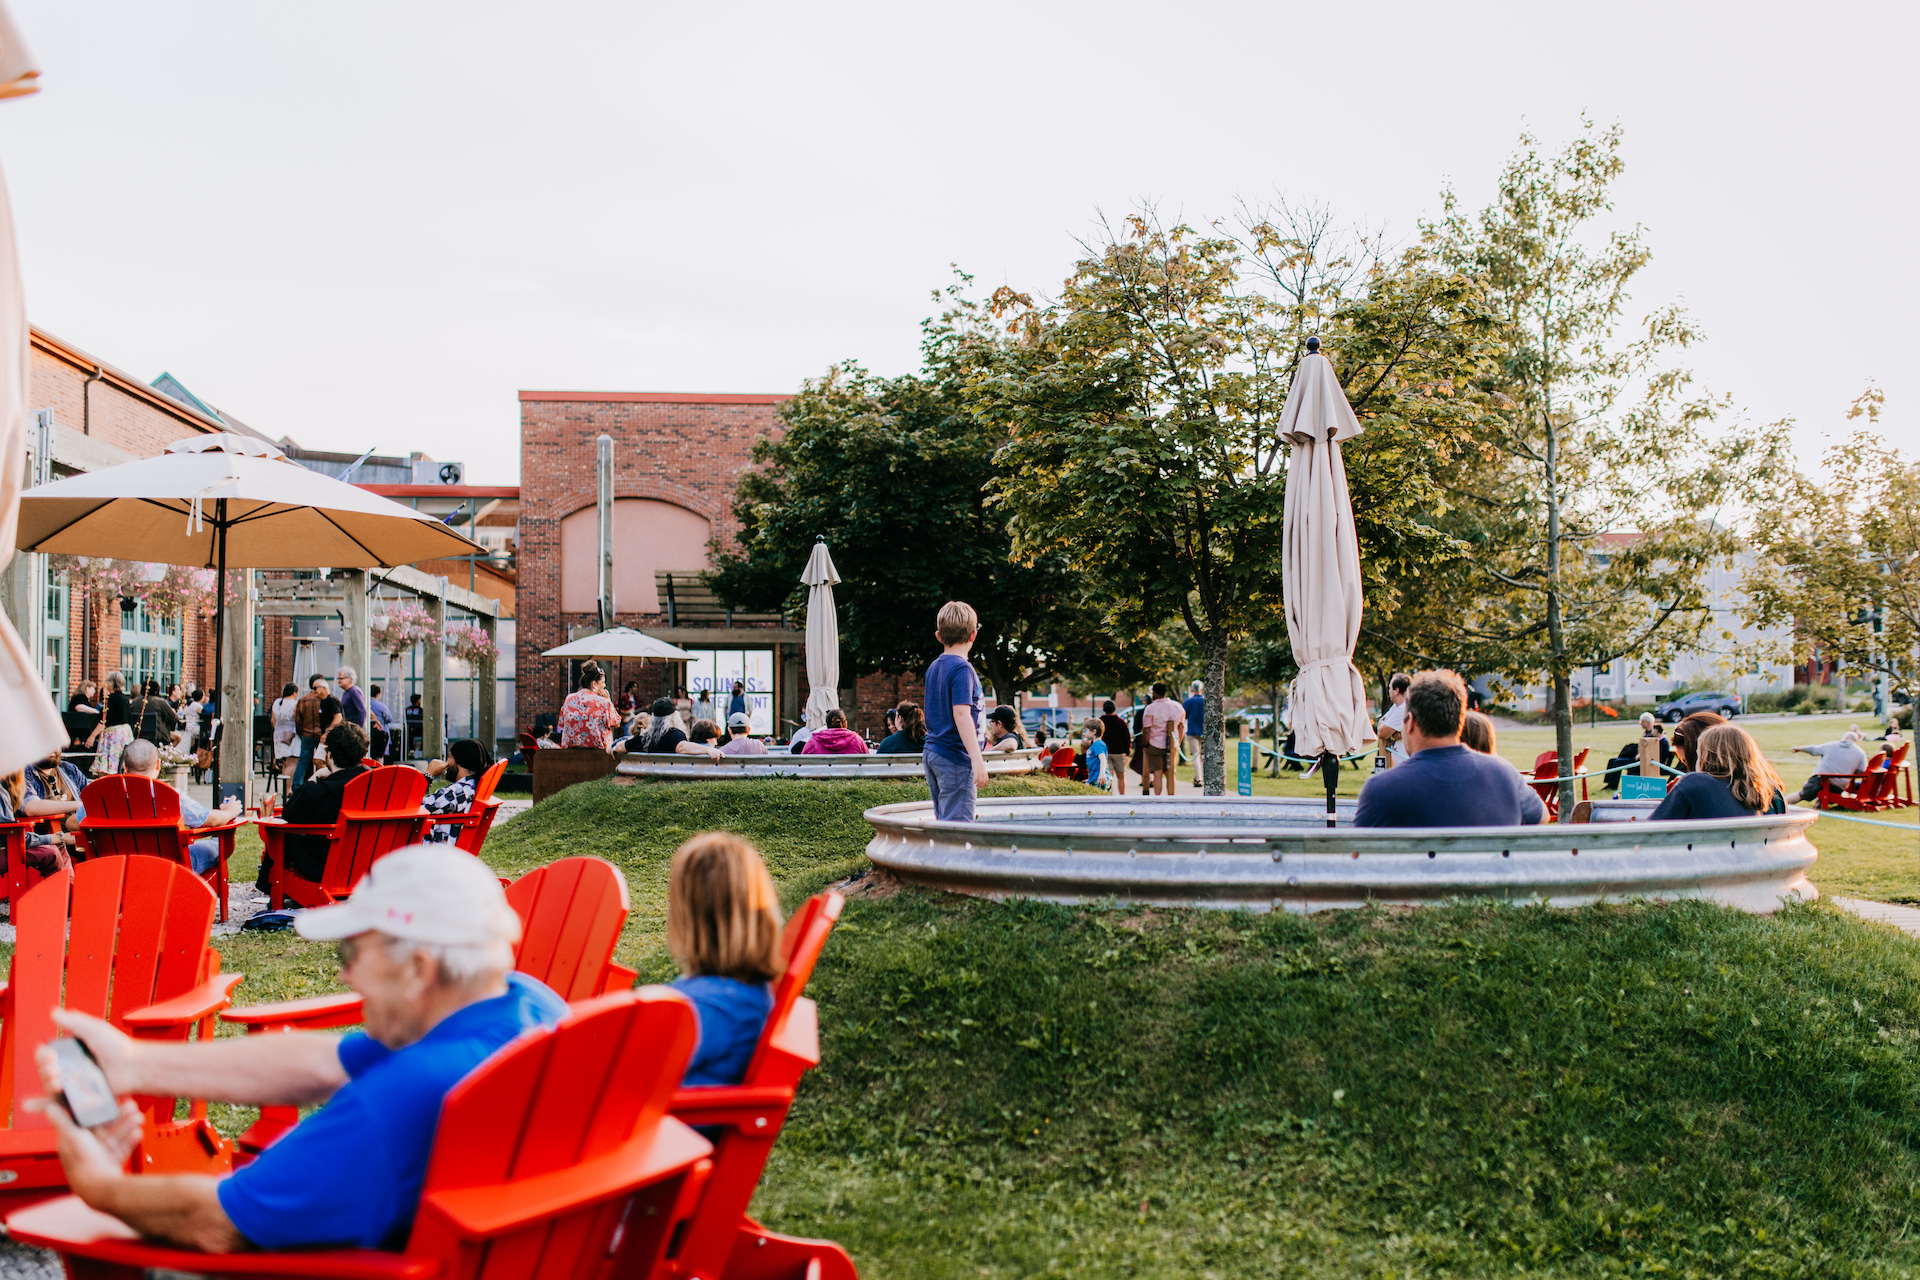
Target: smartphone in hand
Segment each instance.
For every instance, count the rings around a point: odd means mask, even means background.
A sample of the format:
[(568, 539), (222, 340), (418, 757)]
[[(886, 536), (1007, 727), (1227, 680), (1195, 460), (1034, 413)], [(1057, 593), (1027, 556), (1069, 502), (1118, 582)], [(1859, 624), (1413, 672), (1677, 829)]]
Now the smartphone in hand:
[(83, 1042), (75, 1038), (63, 1037), (53, 1041), (52, 1046), (59, 1064), (62, 1087), (58, 1100), (80, 1126), (91, 1128), (109, 1123), (119, 1116), (120, 1105), (97, 1061)]

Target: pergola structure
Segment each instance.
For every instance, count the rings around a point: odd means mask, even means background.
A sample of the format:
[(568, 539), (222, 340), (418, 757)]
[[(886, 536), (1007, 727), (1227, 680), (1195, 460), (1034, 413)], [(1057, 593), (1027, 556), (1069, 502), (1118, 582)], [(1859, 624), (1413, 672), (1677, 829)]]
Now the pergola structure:
[[(250, 645), (254, 616), (298, 618), (337, 616), (342, 624), (342, 662), (367, 678), (371, 668), (370, 627), (375, 590), (391, 586), (420, 599), (439, 631), (444, 632), (448, 606), (469, 612), (496, 647), (499, 604), (495, 599), (405, 565), (391, 569), (335, 569), (325, 578), (258, 578), (257, 597), (239, 635)], [(445, 750), (445, 649), (441, 643), (424, 643), (422, 697), (424, 748), (430, 758), (440, 756)], [(490, 744), (495, 740), (495, 659), (475, 662), (477, 739)], [(251, 705), (251, 690), (245, 690), (245, 700), (228, 705)]]

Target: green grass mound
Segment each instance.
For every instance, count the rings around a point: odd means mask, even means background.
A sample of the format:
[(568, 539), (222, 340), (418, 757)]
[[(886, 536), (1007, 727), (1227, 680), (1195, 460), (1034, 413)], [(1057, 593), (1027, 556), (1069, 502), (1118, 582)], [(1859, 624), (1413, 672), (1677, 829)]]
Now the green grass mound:
[[(809, 989), (820, 1004), (825, 1062), (805, 1083), (755, 1209), (779, 1229), (843, 1241), (868, 1277), (1089, 1276), (1829, 1276), (1910, 1274), (1920, 1204), (1920, 946), (1821, 905), (1762, 919), (1699, 904), (1560, 911), (1475, 905), (1298, 916), (999, 904), (929, 893), (873, 891), (864, 880)], [(926, 794), (898, 783), (767, 782), (576, 786), (494, 832), (486, 856), (509, 874), (578, 852), (608, 857), (626, 872), (635, 908), (622, 956), (654, 981), (671, 975), (661, 938), (670, 851), (696, 830), (735, 829), (762, 847), (789, 903), (864, 866), (864, 808)], [(250, 974), (242, 999), (311, 988), (331, 964), (323, 948), (280, 937), (238, 942), (229, 964)], [(995, 783), (999, 794), (1075, 789), (1044, 778)]]

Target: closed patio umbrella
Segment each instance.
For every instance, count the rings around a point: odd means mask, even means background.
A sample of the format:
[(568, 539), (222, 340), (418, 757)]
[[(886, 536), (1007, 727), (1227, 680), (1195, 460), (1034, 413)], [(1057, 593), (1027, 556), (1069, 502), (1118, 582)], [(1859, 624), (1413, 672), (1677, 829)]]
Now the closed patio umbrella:
[[(29, 329), (21, 284), (10, 204), (0, 183), (0, 547), (10, 546), (24, 479), (28, 428)], [(39, 664), (5, 615), (0, 613), (0, 721), (7, 729), (0, 737), (0, 776), (20, 769), (65, 744), (68, 738), (55, 706), (40, 683)], [(0, 98), (35, 92), (38, 72), (8, 13), (0, 6)]]
[(1328, 360), (1318, 353), (1318, 339), (1309, 339), (1307, 354), (1296, 370), (1282, 415), (1281, 431), (1293, 446), (1289, 461), (1283, 533), (1283, 584), (1289, 640), (1298, 671), (1293, 684), (1291, 724), (1299, 756), (1319, 757), (1327, 798), (1327, 826), (1333, 826), (1339, 757), (1356, 751), (1373, 735), (1366, 712), (1363, 682), (1351, 659), (1364, 613), (1356, 530), (1340, 445), (1362, 431)]
[(21, 494), (15, 544), (21, 551), (106, 557), (216, 569), (215, 688), (224, 691), (224, 618), (227, 568), (392, 567), (420, 560), (484, 552), (483, 548), (434, 517), (287, 460), (275, 445), (253, 437), (221, 432), (176, 442), (165, 453), (38, 486)]
[(838, 707), (839, 639), (832, 585), (840, 580), (823, 538), (817, 538), (801, 580), (808, 588), (805, 657), (810, 688), (804, 711), (805, 726), (810, 730), (824, 727), (826, 712)]

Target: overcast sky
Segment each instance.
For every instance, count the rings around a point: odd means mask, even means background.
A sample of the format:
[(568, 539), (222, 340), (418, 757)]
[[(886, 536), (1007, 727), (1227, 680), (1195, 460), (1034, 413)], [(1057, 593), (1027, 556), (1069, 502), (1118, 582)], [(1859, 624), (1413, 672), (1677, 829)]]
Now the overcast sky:
[(929, 293), (957, 262), (985, 284), (1055, 290), (1099, 210), (1121, 215), (1143, 198), (1196, 220), (1277, 191), (1410, 235), (1448, 180), (1476, 207), (1525, 126), (1557, 145), (1586, 113), (1627, 130), (1620, 214), (1647, 226), (1656, 258), (1635, 291), (1643, 305), (1683, 298), (1709, 335), (1693, 367), (1758, 418), (1795, 417), (1808, 456), (1870, 377), (1889, 394), (1891, 438), (1918, 449), (1915, 206), (1915, 8), (1910, 5), (1661, 4), (1018, 4), (916, 5), (493, 3), (266, 4), (111, 0), (9, 0), (44, 73), (41, 94), (0, 105), (0, 152), (18, 221), (30, 314), (36, 324), (148, 380), (165, 369), (222, 410), (308, 446), (465, 459), (479, 483), (518, 478), (518, 388), (782, 392), (844, 357), (892, 374), (912, 367)]

